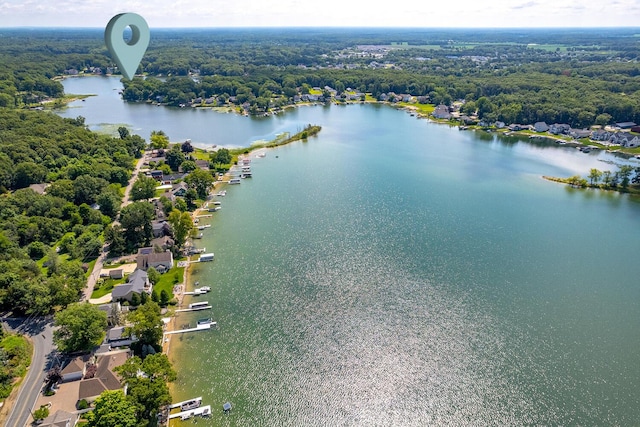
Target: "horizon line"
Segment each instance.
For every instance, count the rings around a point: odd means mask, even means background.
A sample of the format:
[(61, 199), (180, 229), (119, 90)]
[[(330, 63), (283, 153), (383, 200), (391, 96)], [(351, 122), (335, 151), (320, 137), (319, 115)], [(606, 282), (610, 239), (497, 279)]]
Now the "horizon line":
[[(180, 26), (176, 27), (166, 26), (156, 26), (151, 28), (151, 30), (205, 30), (228, 29), (393, 29), (416, 30), (540, 30), (542, 29), (547, 30), (551, 29), (564, 30), (587, 29), (636, 29), (640, 30), (640, 25), (593, 26), (526, 26), (500, 27), (490, 26), (482, 27), (434, 26), (430, 27), (410, 26), (334, 26), (329, 25), (321, 26), (265, 26), (241, 26), (212, 26), (208, 27), (192, 26)], [(60, 29), (95, 30), (99, 29), (103, 30), (105, 26), (95, 26), (79, 27), (73, 26), (24, 25), (20, 26), (0, 26), (0, 30), (17, 29)]]

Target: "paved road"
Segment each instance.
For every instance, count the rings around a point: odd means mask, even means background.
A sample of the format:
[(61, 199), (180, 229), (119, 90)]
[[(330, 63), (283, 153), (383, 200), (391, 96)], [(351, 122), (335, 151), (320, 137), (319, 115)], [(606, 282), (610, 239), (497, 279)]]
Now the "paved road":
[(1, 319), (14, 331), (29, 336), (34, 344), (34, 352), (29, 370), (20, 388), (14, 405), (10, 410), (5, 427), (24, 427), (27, 423), (36, 401), (42, 389), (47, 372), (53, 365), (58, 354), (54, 349), (52, 338), (52, 318), (36, 317), (38, 318), (7, 318)]
[[(87, 280), (87, 285), (83, 292), (82, 301), (89, 301), (93, 292), (96, 283), (100, 276), (100, 273), (103, 267), (104, 262), (108, 256), (107, 246), (105, 245), (102, 252), (98, 258), (90, 275)], [(132, 187), (138, 176), (139, 172), (143, 165), (146, 156), (144, 153), (143, 155), (136, 164), (130, 180), (126, 188), (125, 188), (123, 201), (121, 207), (127, 206), (130, 202), (129, 198)], [(119, 215), (113, 223), (114, 224), (118, 224)]]

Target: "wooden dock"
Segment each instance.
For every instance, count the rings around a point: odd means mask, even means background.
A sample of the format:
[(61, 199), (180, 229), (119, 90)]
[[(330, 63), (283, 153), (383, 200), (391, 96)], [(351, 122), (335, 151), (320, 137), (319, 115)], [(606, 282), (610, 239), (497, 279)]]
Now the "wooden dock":
[(171, 331), (164, 332), (164, 335), (178, 334), (182, 333), (193, 332), (211, 329), (212, 326), (216, 326), (218, 324), (215, 322), (210, 322), (212, 323), (200, 324), (198, 325), (194, 328), (183, 329), (179, 330)]
[(175, 312), (185, 312), (198, 311), (212, 309), (212, 306), (210, 305), (206, 305), (208, 306), (201, 306), (193, 308), (179, 309), (175, 310)]

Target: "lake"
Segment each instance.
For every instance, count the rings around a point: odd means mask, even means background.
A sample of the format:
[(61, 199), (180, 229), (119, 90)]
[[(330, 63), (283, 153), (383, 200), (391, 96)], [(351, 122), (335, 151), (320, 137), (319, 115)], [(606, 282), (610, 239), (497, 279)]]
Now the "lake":
[[(573, 148), (465, 131), (434, 124), (385, 106), (360, 105), (300, 108), (276, 117), (255, 119), (228, 114), (122, 103), (116, 93), (121, 84), (114, 78), (65, 79), (66, 93), (95, 93), (99, 96), (76, 102), (61, 115), (84, 116), (92, 128), (125, 123), (146, 139), (152, 130), (164, 130), (174, 142), (189, 138), (196, 144), (240, 146), (312, 123), (323, 126), (318, 137), (269, 151), (266, 157), (252, 159), (253, 178), (231, 187), (200, 243), (215, 254), (216, 261), (195, 266), (193, 278), (213, 288), (207, 297), (219, 329), (172, 338), (172, 357), (179, 374), (172, 392), (176, 401), (199, 396), (214, 408), (214, 417), (197, 422), (206, 425), (407, 426), (444, 425), (632, 425), (640, 421), (640, 264), (636, 260), (640, 249), (639, 200), (613, 192), (574, 189), (544, 180), (540, 176), (587, 175), (590, 168), (614, 170), (621, 160), (608, 153), (582, 153)], [(180, 315), (177, 324), (194, 323), (199, 316)], [(226, 400), (234, 404), (231, 413), (224, 416), (221, 407)]]

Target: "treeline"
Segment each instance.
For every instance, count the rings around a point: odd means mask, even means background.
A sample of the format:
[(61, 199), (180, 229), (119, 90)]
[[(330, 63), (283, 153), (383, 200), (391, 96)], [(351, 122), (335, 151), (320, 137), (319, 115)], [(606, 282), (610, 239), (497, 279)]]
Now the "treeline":
[(0, 308), (29, 314), (49, 312), (53, 307), (66, 305), (76, 301), (86, 281), (87, 263), (96, 258), (102, 249), (104, 228), (117, 215), (122, 197), (122, 189), (128, 182), (136, 157), (140, 156), (145, 143), (138, 135), (120, 139), (94, 133), (85, 128), (83, 118), (65, 119), (46, 112), (0, 108)]
[[(214, 105), (239, 105), (248, 103), (256, 113), (292, 103), (295, 96), (304, 94), (311, 88), (329, 86), (341, 93), (348, 88), (377, 97), (388, 92), (418, 96), (425, 102), (449, 105), (458, 99), (474, 103), (465, 109), (488, 121), (500, 120), (508, 123), (561, 122), (577, 127), (626, 121), (640, 122), (640, 47), (632, 29), (596, 30), (555, 29), (551, 30), (512, 29), (491, 31), (395, 29), (227, 29), (223, 30), (157, 30), (152, 32), (152, 41), (139, 69), (151, 75), (170, 77), (165, 81), (153, 79), (125, 82), (124, 98), (129, 101), (157, 101), (173, 105), (188, 104), (192, 99), (216, 97)], [(105, 71), (112, 63), (106, 52), (100, 31), (92, 30), (25, 32), (4, 30), (0, 56), (5, 67), (0, 73), (0, 105), (27, 105), (44, 97), (61, 95), (61, 85), (48, 79), (70, 67), (79, 70), (97, 67)]]

